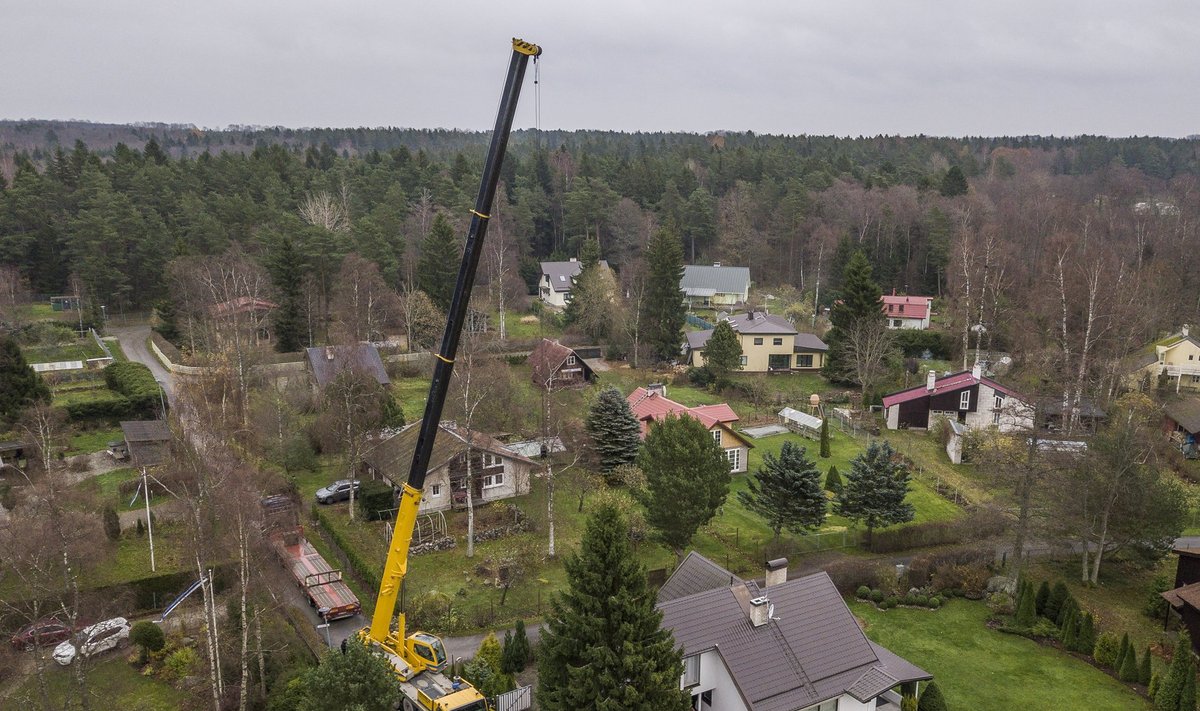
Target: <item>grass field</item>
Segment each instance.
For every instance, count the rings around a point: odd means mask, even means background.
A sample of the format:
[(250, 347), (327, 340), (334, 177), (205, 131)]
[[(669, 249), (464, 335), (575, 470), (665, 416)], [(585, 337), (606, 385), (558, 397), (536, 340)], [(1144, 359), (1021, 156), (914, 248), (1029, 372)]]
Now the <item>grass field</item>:
[[(122, 430), (118, 427), (103, 427), (96, 429), (88, 429), (75, 432), (71, 435), (66, 452), (66, 456), (104, 451), (110, 441), (123, 440)], [(56, 398), (55, 404), (59, 404)]]
[[(88, 674), (89, 693), (92, 697), (89, 708), (121, 709), (125, 711), (175, 711), (192, 707), (191, 695), (153, 677), (143, 675), (125, 660), (126, 652), (115, 651), (96, 658)], [(50, 662), (46, 674), (49, 696), (53, 707), (68, 710), (81, 708), (78, 699), (78, 692), (71, 669)], [(5, 708), (41, 708), (41, 697), (38, 690), (36, 676), (32, 675), (0, 704)]]
[(65, 344), (38, 346), (22, 346), (21, 350), (27, 362), (32, 363), (84, 360), (91, 358), (100, 358), (105, 356), (103, 350), (90, 338), (80, 339), (73, 343)]
[(934, 675), (951, 709), (1054, 709), (1058, 711), (1134, 711), (1151, 708), (1148, 702), (1125, 685), (1075, 657), (1018, 636), (1000, 633), (984, 626), (989, 611), (983, 603), (954, 599), (937, 611), (902, 608), (880, 611), (872, 605), (853, 601), (850, 608), (864, 623), (868, 637)]

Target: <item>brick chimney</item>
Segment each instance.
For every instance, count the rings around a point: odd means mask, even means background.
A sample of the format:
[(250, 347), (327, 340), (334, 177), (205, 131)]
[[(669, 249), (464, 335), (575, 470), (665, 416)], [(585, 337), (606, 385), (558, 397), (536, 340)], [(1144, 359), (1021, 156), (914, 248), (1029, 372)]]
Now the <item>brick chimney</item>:
[(766, 624), (769, 620), (769, 599), (765, 596), (760, 596), (749, 601), (750, 607), (749, 619), (753, 627), (757, 628)]
[(765, 587), (769, 588), (787, 581), (787, 568), (788, 562), (787, 558), (778, 558), (766, 562)]
[(935, 388), (935, 384), (937, 377), (936, 371), (931, 369), (927, 372), (927, 376), (926, 385), (927, 391), (933, 391)]

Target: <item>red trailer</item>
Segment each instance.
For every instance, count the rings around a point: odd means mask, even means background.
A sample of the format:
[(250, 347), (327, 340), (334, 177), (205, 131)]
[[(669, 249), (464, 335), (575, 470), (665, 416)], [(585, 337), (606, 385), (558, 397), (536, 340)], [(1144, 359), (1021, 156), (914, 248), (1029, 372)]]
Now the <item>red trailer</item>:
[(263, 498), (261, 502), (264, 514), (265, 531), (272, 543), (274, 550), (308, 600), (310, 605), (318, 610), (327, 621), (356, 616), (361, 610), (360, 602), (343, 580), (341, 570), (332, 568), (329, 564), (304, 537), (303, 529), (298, 520), (296, 502), (283, 494)]

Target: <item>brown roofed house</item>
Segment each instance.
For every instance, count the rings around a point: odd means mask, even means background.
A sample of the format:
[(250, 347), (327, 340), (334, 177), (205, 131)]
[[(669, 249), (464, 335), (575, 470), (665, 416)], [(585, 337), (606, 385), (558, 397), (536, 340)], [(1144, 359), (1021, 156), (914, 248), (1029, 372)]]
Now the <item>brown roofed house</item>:
[(551, 390), (557, 390), (570, 387), (582, 387), (595, 380), (595, 374), (593, 370), (576, 351), (554, 340), (544, 338), (531, 353), (528, 359), (532, 369), (531, 379), (535, 386)]

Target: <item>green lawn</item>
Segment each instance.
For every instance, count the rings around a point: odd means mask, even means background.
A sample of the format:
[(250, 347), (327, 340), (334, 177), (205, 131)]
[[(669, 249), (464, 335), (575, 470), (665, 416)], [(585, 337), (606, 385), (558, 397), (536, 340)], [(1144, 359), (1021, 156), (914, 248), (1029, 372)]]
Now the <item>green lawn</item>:
[[(120, 494), (119, 487), (122, 483), (139, 478), (141, 472), (132, 468), (122, 468), (113, 470), (89, 479), (81, 483), (79, 487), (93, 492), (96, 496), (100, 506), (112, 506), (120, 511), (144, 508), (145, 503), (139, 494), (136, 502), (131, 505), (132, 494)], [(152, 506), (163, 499), (156, 498), (151, 501)]]
[[(540, 323), (536, 321), (522, 323), (522, 319), (533, 314), (507, 309), (506, 314), (506, 335), (509, 340), (531, 340), (544, 337), (549, 338), (557, 338), (562, 335), (562, 330), (556, 326), (553, 318), (546, 318)], [(494, 320), (498, 314), (492, 313)]]
[(41, 346), (22, 346), (21, 350), (28, 363), (36, 363), (81, 360), (104, 357), (105, 355), (102, 349), (90, 338), (80, 339), (73, 343)]
[(989, 611), (983, 603), (952, 599), (946, 606), (936, 611), (901, 608), (883, 611), (857, 601), (850, 604), (852, 610), (864, 623), (869, 638), (933, 674), (951, 709), (1054, 709), (1058, 711), (1132, 711), (1151, 708), (1148, 702), (1125, 685), (1075, 657), (1018, 636), (1000, 633), (984, 626)]
[[(72, 434), (65, 454), (69, 456), (96, 452), (105, 450), (110, 441), (123, 440), (122, 430), (118, 427), (81, 430)], [(55, 404), (59, 404), (56, 396)]]
[[(125, 660), (126, 652), (118, 651), (107, 653), (96, 658), (88, 676), (89, 691), (92, 696), (90, 708), (121, 709), (125, 711), (174, 711), (191, 707), (192, 696), (150, 676), (144, 676)], [(51, 701), (55, 708), (78, 709), (77, 689), (71, 669), (62, 667), (50, 662), (46, 673)], [(41, 699), (35, 675), (31, 674), (28, 679), (0, 704), (6, 708), (41, 708)]]

